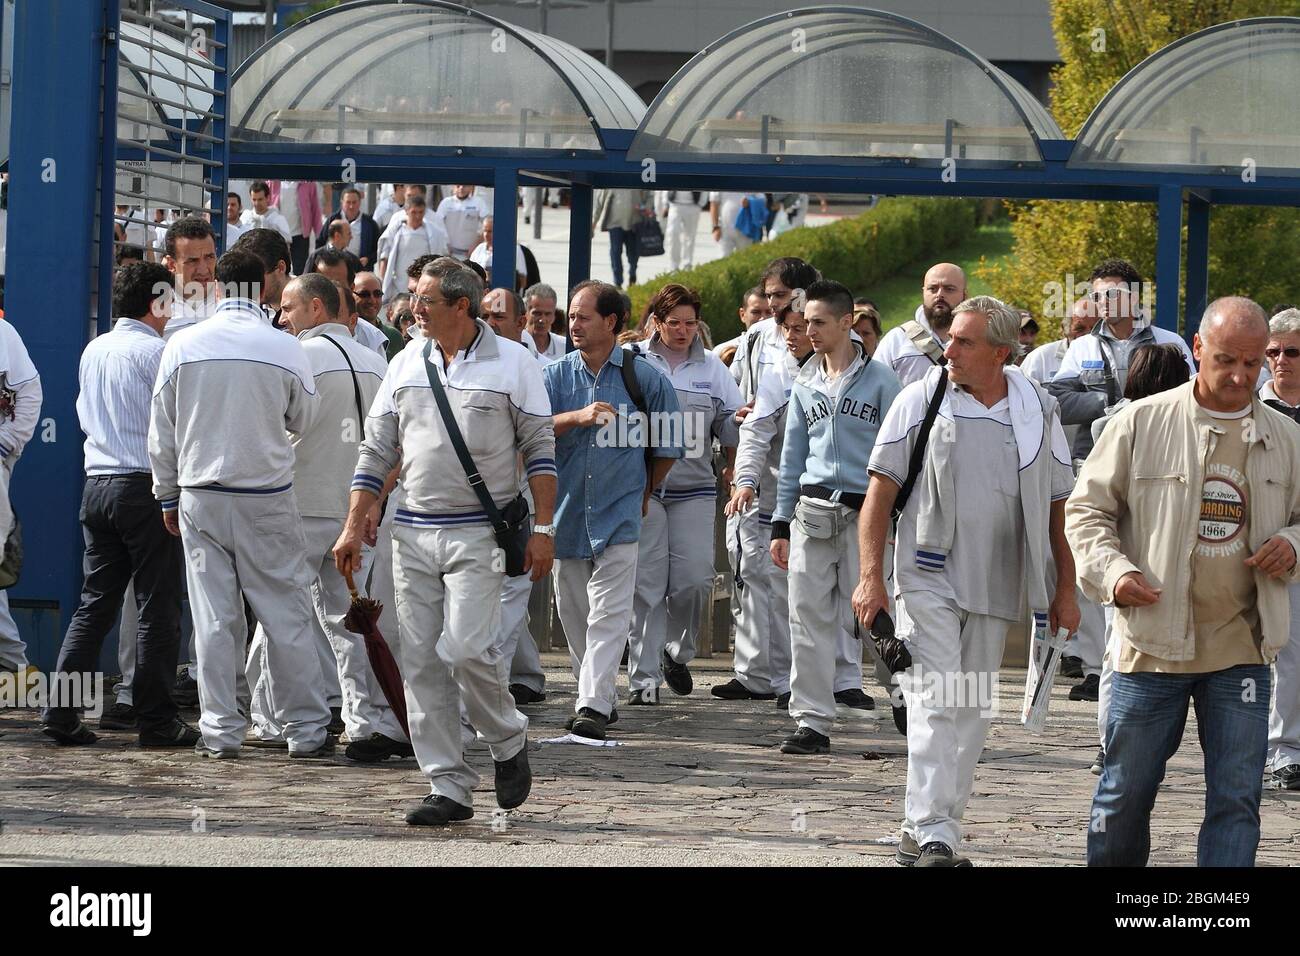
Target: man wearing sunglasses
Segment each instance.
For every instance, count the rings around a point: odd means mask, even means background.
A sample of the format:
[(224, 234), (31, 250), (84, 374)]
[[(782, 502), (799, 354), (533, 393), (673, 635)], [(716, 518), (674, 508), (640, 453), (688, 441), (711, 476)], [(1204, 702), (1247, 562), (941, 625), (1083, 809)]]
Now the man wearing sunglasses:
[(1092, 447), (1091, 423), (1104, 414), (1107, 407), (1116, 404), (1123, 395), (1131, 353), (1142, 345), (1172, 343), (1181, 347), (1193, 376), (1196, 372), (1194, 358), (1185, 341), (1175, 332), (1153, 326), (1140, 305), (1141, 276), (1132, 264), (1122, 259), (1107, 259), (1095, 268), (1090, 277), (1090, 303), (1098, 320), (1090, 334), (1079, 337), (1070, 346), (1055, 377), (1045, 386), (1060, 404), (1063, 425), (1080, 425), (1073, 442), (1072, 454), (1076, 462), (1086, 458)]
[(368, 270), (356, 274), (352, 284), (352, 291), (356, 300), (358, 316), (383, 333), (387, 340), (386, 356), (389, 361), (406, 345), (397, 329), (383, 321), (380, 314), (382, 306), (382, 284), (378, 276)]

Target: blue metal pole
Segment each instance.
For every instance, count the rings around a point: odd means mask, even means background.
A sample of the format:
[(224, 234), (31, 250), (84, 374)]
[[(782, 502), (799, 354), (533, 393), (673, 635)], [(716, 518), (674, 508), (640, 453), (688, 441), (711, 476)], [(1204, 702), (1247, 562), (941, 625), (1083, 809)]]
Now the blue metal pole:
[[(116, 123), (112, 130), (105, 129), (101, 138), (101, 169), (105, 182), (100, 191), (100, 206), (99, 210), (101, 227), (98, 261), (97, 319), (96, 334), (108, 333), (113, 317), (111, 304), (112, 286), (116, 263), (116, 246), (113, 240), (114, 232), (116, 169)], [(116, 67), (119, 55), (118, 44), (116, 40), (105, 43), (103, 81), (103, 99), (105, 103), (115, 103), (118, 96), (118, 71)], [(105, 24), (120, 24), (120, 0), (105, 0)]]
[(1196, 331), (1207, 304), (1210, 203), (1196, 193), (1191, 193), (1188, 198), (1186, 284), (1184, 333), (1189, 340)]
[(1176, 185), (1162, 185), (1159, 192), (1158, 208), (1156, 264), (1156, 299), (1155, 320), (1157, 325), (1174, 332), (1178, 332), (1178, 309), (1180, 285), (1182, 210), (1182, 188)]
[(568, 289), (589, 278), (591, 267), (591, 223), (593, 211), (593, 190), (591, 186), (583, 183), (573, 183), (571, 190)]
[[(82, 439), (75, 410), (79, 357), (88, 339), (92, 315), (93, 211), (100, 163), (99, 113), (104, 77), (106, 7), (104, 0), (48, 0), (16, 4), (9, 207), (10, 222), (23, 225), (23, 241), (8, 246), (6, 316), (21, 334), (43, 381), (44, 403), (36, 433), (15, 468), (10, 493), (17, 513), (28, 527), (26, 560), (20, 583), (9, 591), (11, 607), (34, 664), (49, 669), (54, 665), (62, 633), (80, 598), (82, 537), (78, 516), (83, 475)], [(50, 312), (51, 281), (58, 283), (59, 307)], [(113, 190), (112, 167), (103, 171), (105, 189)], [(50, 91), (58, 91), (58, 109), (51, 108)], [(103, 223), (103, 236), (111, 236), (111, 223)]]
[(515, 168), (502, 165), (496, 167), (494, 180), (493, 237), (493, 264), (490, 279), (493, 286), (515, 290), (515, 275), (517, 232), (517, 173)]

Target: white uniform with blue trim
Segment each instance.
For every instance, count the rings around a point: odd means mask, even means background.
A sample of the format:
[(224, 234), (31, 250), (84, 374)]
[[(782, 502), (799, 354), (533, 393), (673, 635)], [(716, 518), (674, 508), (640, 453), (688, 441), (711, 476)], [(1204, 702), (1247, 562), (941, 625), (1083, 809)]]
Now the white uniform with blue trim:
[[(1045, 623), (1046, 568), (1037, 582), (1029, 578), (1036, 560), (1052, 561), (1048, 545), (1049, 503), (1067, 498), (1074, 485), (1069, 453), (1054, 399), (1014, 367), (1006, 371), (1009, 395), (989, 408), (950, 381), (927, 443), (926, 464), (898, 521), (895, 564), (898, 636), (907, 642), (914, 664), (900, 679), (908, 710), (908, 779), (903, 829), (922, 847), (933, 841), (960, 848), (962, 814), (971, 794), (974, 773), (997, 702), (997, 678), (1008, 628), (1032, 607)], [(938, 379), (938, 369), (904, 389), (884, 419), (869, 465), (873, 475), (901, 486), (906, 478), (912, 449)]]
[(237, 707), (236, 682), (245, 662), (243, 598), (266, 629), (268, 677), (274, 690), (275, 716), (292, 751), (312, 750), (324, 743), (329, 719), (312, 622), (310, 587), (314, 576), (307, 563), (305, 538), (293, 486), (294, 452), (289, 433), (303, 433), (311, 427), (318, 405), (313, 370), (298, 340), (273, 328), (258, 302), (233, 297), (222, 301), (210, 318), (173, 336), (164, 349), (153, 396), (148, 445), (156, 495), (165, 510), (178, 510), (195, 636), (203, 744), (210, 750), (238, 750), (249, 722)]
[(474, 339), (447, 364), (437, 343), (417, 338), (393, 360), (368, 415), (352, 488), (380, 492), (384, 478), (400, 461), (405, 500), (393, 520), (394, 572), (402, 646), (401, 655), (412, 747), (433, 793), (471, 807), (478, 775), (463, 759), (460, 708), (498, 762), (512, 759), (526, 744), (527, 718), (518, 711), (508, 690), (509, 664), (500, 651), (501, 594), (505, 577), (492, 527), (452, 447), (429, 381), (427, 368), (439, 377), (467, 448), (497, 509), (504, 508), (519, 494), (521, 455), (526, 476), (555, 474), (555, 443), (550, 403), (537, 362), (521, 344), (498, 337), (485, 322), (476, 319)]
[(712, 444), (715, 437), (723, 447), (734, 447), (739, 437), (734, 416), (742, 397), (727, 367), (695, 337), (684, 362), (671, 369), (657, 332), (644, 346), (633, 348), (667, 377), (677, 393), (686, 456), (675, 463), (664, 482), (650, 500), (639, 543), (636, 590), (628, 658), (629, 688), (657, 690), (663, 679), (662, 655), (666, 653), (680, 665), (694, 660), (700, 616), (711, 595), (714, 581), (714, 528), (717, 482), (712, 463)]

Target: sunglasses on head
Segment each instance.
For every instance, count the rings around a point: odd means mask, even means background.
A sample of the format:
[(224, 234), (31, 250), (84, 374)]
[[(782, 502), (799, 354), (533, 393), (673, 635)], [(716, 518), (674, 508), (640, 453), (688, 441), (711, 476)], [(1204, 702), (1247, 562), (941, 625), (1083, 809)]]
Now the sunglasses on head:
[(1280, 348), (1274, 347), (1266, 348), (1265, 353), (1266, 357), (1270, 359), (1276, 359), (1282, 355), (1292, 360), (1300, 358), (1300, 347), (1291, 346), (1293, 347)]

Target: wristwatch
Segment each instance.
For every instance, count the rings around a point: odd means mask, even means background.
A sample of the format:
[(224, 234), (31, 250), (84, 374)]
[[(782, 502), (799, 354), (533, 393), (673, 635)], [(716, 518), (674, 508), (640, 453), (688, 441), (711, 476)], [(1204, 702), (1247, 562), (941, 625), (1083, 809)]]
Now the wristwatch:
[(545, 535), (553, 538), (555, 534), (555, 528), (554, 524), (549, 524), (543, 525), (539, 524), (532, 527), (532, 533)]

